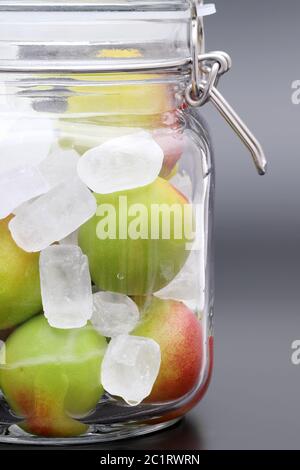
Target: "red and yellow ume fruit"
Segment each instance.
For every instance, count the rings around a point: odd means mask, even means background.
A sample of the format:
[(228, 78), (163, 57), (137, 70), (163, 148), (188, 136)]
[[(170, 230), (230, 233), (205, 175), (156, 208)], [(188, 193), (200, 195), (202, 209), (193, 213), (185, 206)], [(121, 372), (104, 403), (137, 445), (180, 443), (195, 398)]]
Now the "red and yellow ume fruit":
[(132, 333), (134, 335), (152, 338), (160, 345), (162, 358), (160, 371), (150, 396), (147, 399), (148, 402), (162, 402), (179, 399), (191, 391), (197, 386), (202, 368), (203, 362), (203, 333), (201, 323), (194, 313), (181, 302), (163, 300), (153, 297), (150, 300), (141, 298), (135, 299), (141, 308), (143, 318), (138, 326)]
[[(98, 206), (97, 214), (81, 227), (79, 233), (79, 244), (84, 253), (88, 256), (92, 280), (101, 289), (131, 295), (144, 295), (158, 291), (172, 281), (183, 266), (189, 254), (187, 243), (193, 239), (193, 224), (192, 207), (184, 196), (167, 181), (158, 177), (154, 182), (146, 186), (126, 191), (118, 192), (106, 195), (95, 194)], [(157, 218), (153, 214), (154, 208), (160, 211)], [(105, 233), (99, 233), (100, 224), (105, 229)], [(102, 207), (104, 215), (100, 213)], [(132, 227), (136, 229), (133, 234)], [(132, 215), (137, 210), (135, 217)]]
[[(154, 117), (173, 109), (173, 99), (170, 85), (161, 82), (161, 76), (153, 73), (146, 73), (140, 74), (126, 72), (128, 73), (114, 73), (108, 74), (104, 73), (86, 74), (81, 74), (76, 77), (77, 81), (76, 85), (70, 87), (71, 94), (68, 99), (67, 113), (70, 114), (88, 114), (105, 115), (105, 120), (111, 116), (125, 117), (126, 126), (131, 121), (130, 116), (143, 116), (146, 123), (154, 121)], [(108, 48), (97, 51), (97, 57), (106, 61), (120, 59), (126, 64), (126, 61), (143, 58), (143, 53), (141, 49), (127, 48)]]
[(119, 121), (119, 124), (127, 126), (136, 125), (138, 120), (140, 122), (139, 126), (145, 125), (147, 127), (152, 126), (161, 119), (161, 115), (174, 110), (175, 105), (171, 86), (161, 83), (156, 83), (159, 77), (152, 74), (142, 74), (116, 73), (114, 74), (95, 74), (77, 75), (77, 83), (70, 87), (71, 94), (68, 98), (67, 102), (66, 117), (73, 115), (79, 115), (93, 117), (93, 119), (107, 125), (109, 121)]
[(98, 334), (90, 324), (83, 328), (77, 329), (61, 330), (50, 327), (44, 316), (39, 315), (17, 328), (6, 341), (6, 351), (4, 364), (0, 364), (0, 386), (12, 410), (20, 417), (21, 427), (30, 433), (48, 437), (68, 437), (78, 435), (86, 432), (87, 426), (76, 419), (90, 413), (95, 407), (103, 393), (100, 377), (101, 364), (107, 345), (105, 338)]
[[(129, 129), (142, 128), (153, 132), (153, 136), (162, 147), (165, 154), (165, 162), (160, 176), (169, 177), (182, 153), (182, 140), (179, 132), (175, 130), (179, 123), (177, 112), (178, 106), (178, 100), (173, 85), (169, 82), (164, 82), (164, 76), (160, 74), (146, 73), (128, 73), (109, 73), (80, 74), (75, 77), (65, 76), (69, 80), (68, 93), (66, 97), (66, 109), (58, 124), (58, 128), (60, 135), (60, 141), (63, 146), (70, 146), (83, 153), (93, 146), (99, 145), (108, 139), (119, 135), (129, 133)], [(139, 49), (113, 48), (107, 48), (98, 50), (97, 56), (101, 59), (110, 60), (121, 59), (125, 65), (127, 61), (143, 57), (143, 51)]]
[(39, 253), (27, 253), (17, 246), (10, 233), (8, 226), (11, 216), (0, 221), (0, 323), (0, 330), (6, 329), (14, 326), (26, 320), (41, 311), (42, 307), (39, 272)]
[(164, 153), (164, 159), (162, 169), (159, 176), (163, 178), (169, 179), (177, 173), (178, 167), (178, 162), (182, 156), (184, 149), (184, 135), (180, 130), (163, 128), (161, 129), (157, 129), (152, 132), (153, 136), (158, 145), (161, 147)]

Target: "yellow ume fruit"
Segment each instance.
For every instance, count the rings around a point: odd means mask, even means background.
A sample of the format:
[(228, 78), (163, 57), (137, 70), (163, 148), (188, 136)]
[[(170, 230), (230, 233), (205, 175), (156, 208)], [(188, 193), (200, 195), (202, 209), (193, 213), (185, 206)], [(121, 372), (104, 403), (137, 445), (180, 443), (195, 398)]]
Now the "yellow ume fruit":
[(17, 246), (10, 233), (8, 226), (11, 216), (0, 221), (0, 324), (0, 331), (14, 326), (28, 319), (42, 310), (42, 305), (39, 272), (39, 253), (27, 253)]

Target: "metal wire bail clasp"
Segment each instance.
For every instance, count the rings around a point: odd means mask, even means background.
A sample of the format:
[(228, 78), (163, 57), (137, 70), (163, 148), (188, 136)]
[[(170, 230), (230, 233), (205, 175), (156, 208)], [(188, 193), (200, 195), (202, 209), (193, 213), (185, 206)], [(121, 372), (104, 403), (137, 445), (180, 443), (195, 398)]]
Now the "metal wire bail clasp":
[(186, 90), (185, 96), (187, 103), (191, 106), (196, 107), (203, 106), (206, 102), (210, 101), (224, 118), (249, 150), (259, 174), (263, 176), (266, 172), (267, 162), (262, 147), (246, 125), (217, 89), (220, 76), (228, 72), (232, 65), (231, 57), (225, 52), (218, 51), (204, 54), (202, 49), (203, 45), (203, 26), (198, 14), (198, 8), (196, 8), (204, 2), (197, 0), (191, 0), (191, 24), (190, 41), (192, 65), (191, 77), (191, 81)]
[(201, 73), (200, 64), (198, 58), (204, 50), (204, 36), (203, 23), (198, 15), (197, 4), (202, 4), (204, 1), (192, 0), (191, 3), (191, 16), (190, 45), (192, 56), (192, 72), (191, 83), (193, 96), (196, 98), (199, 97), (199, 93), (198, 86), (202, 77)]

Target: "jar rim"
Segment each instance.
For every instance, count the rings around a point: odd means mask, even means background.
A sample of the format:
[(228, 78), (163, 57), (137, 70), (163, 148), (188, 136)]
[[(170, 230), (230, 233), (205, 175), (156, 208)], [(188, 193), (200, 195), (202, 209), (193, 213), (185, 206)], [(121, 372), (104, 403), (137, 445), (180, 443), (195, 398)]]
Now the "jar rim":
[(50, 0), (3, 0), (0, 5), (0, 10), (9, 11), (91, 11), (104, 11), (106, 10), (113, 11), (136, 10), (134, 11), (161, 10), (185, 10), (189, 8), (190, 4), (190, 0), (109, 0), (105, 1), (101, 0)]

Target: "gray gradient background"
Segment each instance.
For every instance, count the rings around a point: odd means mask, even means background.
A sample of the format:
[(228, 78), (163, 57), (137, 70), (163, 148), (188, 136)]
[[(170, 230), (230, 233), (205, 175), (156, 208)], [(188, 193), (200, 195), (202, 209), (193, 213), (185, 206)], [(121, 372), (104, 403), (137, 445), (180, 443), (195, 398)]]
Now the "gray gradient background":
[(224, 122), (209, 105), (203, 112), (210, 125), (215, 149), (217, 174), (216, 221), (216, 250), (215, 367), (213, 380), (207, 395), (198, 407), (180, 424), (173, 429), (145, 438), (91, 448), (106, 449), (300, 449), (300, 368), (291, 364), (291, 342), (300, 338), (300, 257), (299, 245), (300, 223), (299, 205), (300, 197), (300, 107), (291, 103), (291, 82), (300, 78), (300, 0), (216, 0), (218, 14), (206, 19), (207, 45), (208, 50), (223, 49), (232, 55), (235, 67), (220, 83), (220, 89), (241, 114), (263, 143), (269, 162), (269, 174), (263, 178), (257, 175), (247, 152)]
[(299, 53), (300, 49), (300, 0), (243, 0), (218, 0), (218, 14), (206, 20), (207, 49), (224, 49), (232, 55), (234, 66), (230, 74), (220, 82), (220, 90), (235, 105), (262, 142), (269, 162), (268, 176), (257, 177), (248, 155), (239, 142), (213, 110), (206, 111), (215, 145), (217, 174), (216, 225), (216, 305), (215, 313), (216, 359), (214, 379), (207, 396), (191, 419), (196, 427), (197, 420), (201, 425), (203, 447), (210, 449), (300, 449), (299, 423), (300, 419), (300, 368), (292, 365), (290, 360), (292, 340), (300, 338), (300, 256), (299, 252), (300, 216), (299, 210), (300, 190), (300, 154), (299, 149), (300, 127), (300, 107), (291, 103), (291, 82), (300, 77)]

